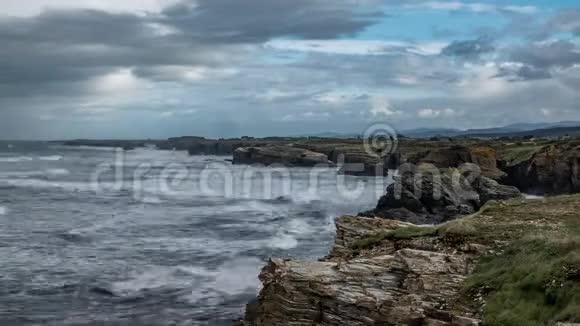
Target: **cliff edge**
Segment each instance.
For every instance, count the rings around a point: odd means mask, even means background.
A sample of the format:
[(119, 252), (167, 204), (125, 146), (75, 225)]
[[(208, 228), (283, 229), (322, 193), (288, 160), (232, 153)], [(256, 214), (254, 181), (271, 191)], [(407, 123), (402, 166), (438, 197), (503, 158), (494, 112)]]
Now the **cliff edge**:
[(337, 235), (334, 246), (329, 256), (319, 261), (271, 260), (259, 276), (264, 285), (256, 303), (249, 305), (245, 324), (258, 326), (275, 325), (438, 325), (551, 325), (580, 322), (580, 212), (580, 196), (564, 196), (538, 200), (513, 199), (503, 202), (489, 201), (478, 213), (437, 226), (419, 227), (404, 222), (377, 218), (343, 217), (336, 220)]

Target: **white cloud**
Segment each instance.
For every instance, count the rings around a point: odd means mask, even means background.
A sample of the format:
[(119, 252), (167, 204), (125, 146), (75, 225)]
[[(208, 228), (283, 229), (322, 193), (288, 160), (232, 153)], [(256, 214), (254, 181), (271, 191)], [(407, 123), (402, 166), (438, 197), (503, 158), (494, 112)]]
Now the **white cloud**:
[(112, 73), (96, 78), (93, 82), (93, 90), (101, 94), (124, 94), (136, 91), (145, 87), (146, 82), (140, 79), (133, 74), (132, 69), (127, 68), (123, 68)]
[(457, 1), (428, 1), (428, 2), (413, 4), (408, 4), (403, 6), (404, 8), (415, 9), (424, 9), (448, 11), (469, 11), (477, 13), (494, 13), (503, 11), (524, 14), (533, 14), (538, 12), (537, 7), (531, 6), (517, 6), (513, 5), (505, 6), (501, 6), (492, 4), (480, 3), (468, 3)]
[(552, 110), (544, 108), (540, 109), (540, 111), (541, 112), (543, 116), (548, 117), (550, 117), (552, 114)]
[(187, 109), (189, 110), (171, 111), (165, 111), (159, 114), (163, 118), (172, 118), (178, 116), (186, 116), (195, 114), (198, 111), (195, 109)]
[(423, 55), (436, 55), (440, 53), (442, 49), (449, 44), (445, 42), (414, 42), (392, 41), (366, 40), (356, 40), (352, 39), (350, 40), (274, 40), (266, 43), (265, 47), (269, 49), (284, 51), (309, 52), (350, 55), (382, 55), (392, 53), (407, 53)]
[(6, 207), (0, 206), (0, 216), (2, 215), (6, 215), (8, 210), (7, 209)]
[(37, 15), (46, 10), (55, 9), (65, 10), (68, 9), (87, 9), (100, 10), (113, 13), (157, 13), (161, 12), (163, 8), (179, 2), (179, 0), (2, 0), (2, 9), (0, 12), (0, 16), (5, 16), (28, 17)]
[(179, 34), (179, 30), (171, 26), (165, 24), (155, 23), (148, 23), (146, 26), (150, 29), (151, 33), (156, 36), (166, 36), (170, 35)]
[(281, 120), (286, 122), (295, 121), (302, 121), (306, 120), (315, 121), (322, 121), (326, 120), (330, 117), (330, 113), (328, 112), (317, 112), (307, 111), (309, 112), (305, 112), (298, 114), (289, 114), (284, 116)]
[(201, 81), (229, 78), (237, 74), (238, 70), (234, 68), (216, 68), (204, 66), (174, 65), (163, 65), (161, 66), (146, 67), (145, 71), (145, 75), (153, 79), (164, 81), (200, 82)]
[(402, 111), (395, 109), (386, 96), (376, 96), (372, 98), (371, 108), (370, 112), (373, 117), (381, 116), (385, 116), (389, 117), (402, 115), (403, 113)]
[(288, 99), (296, 97), (298, 94), (294, 92), (290, 92), (284, 91), (277, 89), (271, 88), (273, 89), (268, 89), (262, 92), (257, 93), (250, 96), (256, 99), (256, 100), (268, 103), (273, 102), (280, 100)]
[(503, 7), (504, 10), (509, 11), (516, 13), (527, 14), (533, 14), (538, 12), (538, 8), (534, 6), (507, 6)]
[(313, 100), (317, 102), (317, 103), (326, 104), (334, 106), (341, 106), (349, 103), (355, 100), (362, 95), (364, 95), (359, 92), (355, 91), (345, 91), (341, 92), (330, 92), (322, 94), (317, 95), (313, 97)]
[(418, 111), (417, 114), (418, 117), (424, 119), (433, 119), (441, 117), (448, 118), (456, 116), (462, 114), (450, 108), (440, 109), (432, 109), (428, 108), (430, 109), (423, 109)]
[(472, 100), (496, 98), (507, 95), (519, 88), (524, 87), (524, 83), (513, 83), (503, 78), (499, 78), (497, 77), (501, 72), (498, 65), (494, 63), (489, 63), (481, 65), (465, 65), (465, 77), (456, 84), (456, 88), (452, 92), (461, 98)]

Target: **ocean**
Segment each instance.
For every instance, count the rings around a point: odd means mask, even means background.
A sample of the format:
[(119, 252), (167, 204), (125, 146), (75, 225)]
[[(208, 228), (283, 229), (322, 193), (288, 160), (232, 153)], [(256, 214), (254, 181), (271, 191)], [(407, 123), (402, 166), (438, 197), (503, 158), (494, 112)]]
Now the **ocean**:
[(258, 273), (270, 257), (315, 260), (326, 255), (334, 239), (334, 217), (372, 209), (386, 186), (383, 179), (339, 176), (335, 168), (306, 169), (302, 168), (281, 169), (256, 166), (232, 166), (230, 157), (206, 156), (190, 156), (186, 153), (145, 148), (124, 152), (111, 148), (69, 147), (44, 142), (0, 142), (0, 325), (230, 325), (232, 320), (242, 317), (245, 304), (255, 298), (260, 288)]

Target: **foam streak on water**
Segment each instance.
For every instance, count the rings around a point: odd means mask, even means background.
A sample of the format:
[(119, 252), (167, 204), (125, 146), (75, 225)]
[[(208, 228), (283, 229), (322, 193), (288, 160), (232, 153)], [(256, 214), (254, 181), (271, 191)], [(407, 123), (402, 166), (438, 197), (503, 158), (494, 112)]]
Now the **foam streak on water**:
[[(15, 143), (10, 149), (0, 143), (0, 317), (0, 325), (75, 325), (91, 323), (101, 325), (221, 325), (241, 316), (244, 305), (256, 295), (260, 285), (256, 276), (269, 257), (315, 259), (326, 255), (334, 237), (333, 219), (338, 215), (370, 209), (376, 202), (377, 196), (367, 179), (368, 192), (356, 199), (341, 199), (336, 193), (336, 170), (321, 171), (315, 191), (301, 191), (308, 183), (310, 169), (292, 169), (292, 191), (265, 193), (258, 188), (236, 187), (232, 193), (216, 192), (210, 194), (193, 185), (203, 179), (203, 169), (210, 163), (217, 172), (221, 168), (229, 168), (236, 183), (244, 174), (244, 167), (231, 167), (224, 157), (190, 157), (185, 153), (139, 149), (128, 153), (122, 165), (125, 173), (120, 188), (110, 174), (104, 174), (100, 180), (103, 191), (95, 191), (90, 177), (101, 163), (115, 163), (115, 150), (75, 148), (34, 143)], [(187, 167), (187, 182), (173, 184), (170, 192), (160, 189), (160, 175), (166, 166), (174, 163)], [(151, 167), (142, 176), (137, 189), (130, 179), (137, 168), (146, 163)], [(217, 189), (224, 185), (222, 180), (210, 180), (210, 186)], [(274, 190), (286, 180), (282, 177), (273, 181)], [(172, 167), (168, 173), (180, 172), (179, 167)], [(352, 178), (353, 184), (363, 179)]]

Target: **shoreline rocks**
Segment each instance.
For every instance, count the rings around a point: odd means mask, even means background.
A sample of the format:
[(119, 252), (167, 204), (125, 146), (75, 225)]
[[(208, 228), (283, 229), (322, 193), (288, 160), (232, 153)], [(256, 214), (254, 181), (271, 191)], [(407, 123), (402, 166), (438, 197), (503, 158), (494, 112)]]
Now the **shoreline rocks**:
[(483, 176), (497, 180), (503, 177), (507, 174), (500, 170), (497, 163), (498, 159), (496, 150), (490, 147), (482, 146), (470, 146), (470, 147), (458, 145), (447, 147), (417, 153), (409, 158), (409, 162), (416, 165), (425, 164), (432, 164), (438, 168), (458, 168), (465, 164), (469, 163), (476, 164), (480, 169)]
[(523, 197), (516, 187), (501, 185), (497, 182), (484, 176), (476, 175), (472, 181), (469, 175), (462, 174), (458, 169), (434, 170), (426, 165), (414, 166), (408, 165), (409, 169), (401, 169), (399, 176), (395, 177), (395, 182), (387, 187), (387, 192), (379, 201), (375, 209), (361, 214), (363, 216), (373, 216), (419, 224), (439, 224), (466, 215), (472, 214), (477, 211), (487, 202), (491, 200), (504, 200)]
[(262, 164), (267, 166), (276, 165), (280, 165), (292, 167), (299, 167), (330, 166), (334, 165), (328, 158), (326, 155), (304, 149), (287, 146), (276, 145), (278, 146), (248, 147), (243, 147), (237, 148), (234, 152), (233, 164)]
[[(244, 326), (301, 326), (314, 325), (337, 326), (347, 325), (362, 326), (372, 325), (479, 326), (482, 322), (476, 317), (479, 311), (460, 305), (459, 294), (469, 274), (473, 272), (479, 257), (486, 252), (487, 246), (475, 243), (455, 244), (442, 241), (435, 227), (418, 227), (413, 224), (436, 224), (478, 211), (487, 201), (520, 198), (521, 194), (516, 188), (500, 185), (494, 180), (478, 175), (466, 190), (467, 177), (460, 174), (457, 169), (449, 169), (437, 177), (423, 174), (424, 170), (420, 166), (409, 173), (401, 175), (380, 200), (376, 209), (356, 217), (345, 216), (337, 219), (335, 243), (329, 255), (319, 261), (313, 262), (273, 259), (264, 267), (259, 277), (263, 286), (257, 301), (248, 305)], [(414, 190), (420, 188), (422, 196)]]
[(435, 241), (420, 239), (398, 243), (392, 242), (381, 246), (381, 251), (367, 251), (353, 257), (352, 243), (376, 232), (378, 226), (383, 231), (412, 227), (407, 223), (360, 217), (343, 217), (336, 220), (337, 239), (331, 256), (317, 262), (304, 262), (288, 260), (271, 260), (259, 276), (264, 286), (256, 302), (251, 307), (251, 313), (246, 316), (245, 326), (296, 326), (319, 325), (337, 326), (348, 325), (358, 326), (377, 325), (458, 325), (473, 326), (480, 325), (480, 321), (473, 317), (476, 313), (471, 311), (456, 312), (451, 309), (468, 273), (474, 268), (476, 253), (469, 251), (458, 251), (453, 248), (443, 248)]
[(369, 217), (344, 216), (336, 220), (336, 238), (331, 254), (319, 261), (270, 260), (259, 276), (263, 286), (256, 301), (250, 305), (243, 326), (340, 326), (345, 325), (436, 326), (525, 325), (572, 325), (580, 319), (577, 309), (578, 270), (569, 255), (578, 255), (578, 247), (580, 195), (552, 197), (541, 200), (515, 200), (489, 202), (475, 214), (439, 225), (421, 227), (400, 221)]
[(580, 146), (569, 143), (549, 145), (539, 150), (528, 159), (513, 165), (508, 165), (503, 168), (507, 172), (507, 176), (502, 179), (502, 182), (518, 187), (521, 190), (530, 193), (540, 195), (554, 195), (576, 193), (580, 192)]

